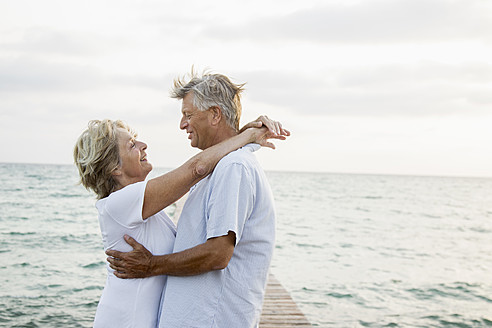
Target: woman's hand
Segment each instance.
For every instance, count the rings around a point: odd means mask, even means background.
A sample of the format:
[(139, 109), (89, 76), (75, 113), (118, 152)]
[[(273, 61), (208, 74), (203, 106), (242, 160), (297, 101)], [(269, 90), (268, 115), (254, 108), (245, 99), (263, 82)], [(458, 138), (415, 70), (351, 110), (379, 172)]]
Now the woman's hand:
[(283, 128), (281, 123), (277, 121), (272, 120), (265, 115), (261, 115), (263, 116), (260, 116), (255, 120), (247, 124), (239, 131), (240, 133), (244, 131), (249, 128), (260, 128), (263, 126), (267, 128), (271, 133), (275, 135), (286, 136), (290, 136), (290, 131), (287, 130)]
[[(247, 133), (251, 133), (252, 135), (252, 141), (250, 142), (256, 143), (262, 146), (263, 147), (268, 147), (274, 149), (275, 149), (275, 145), (273, 143), (269, 142), (269, 139), (274, 139), (283, 140), (287, 139), (285, 135), (280, 135), (272, 132), (264, 126), (260, 127), (262, 128), (249, 128), (244, 132)], [(290, 136), (290, 131), (289, 134)]]

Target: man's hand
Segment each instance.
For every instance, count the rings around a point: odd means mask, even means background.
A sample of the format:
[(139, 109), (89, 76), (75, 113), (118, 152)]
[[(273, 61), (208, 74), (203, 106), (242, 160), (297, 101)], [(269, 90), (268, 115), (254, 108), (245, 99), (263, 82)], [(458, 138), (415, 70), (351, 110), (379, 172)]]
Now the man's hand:
[(127, 243), (134, 248), (132, 252), (121, 252), (114, 250), (107, 250), (106, 253), (109, 257), (106, 259), (110, 263), (110, 267), (115, 270), (114, 275), (121, 279), (136, 278), (143, 278), (151, 276), (151, 272), (153, 255), (144, 247), (127, 234), (123, 237)]

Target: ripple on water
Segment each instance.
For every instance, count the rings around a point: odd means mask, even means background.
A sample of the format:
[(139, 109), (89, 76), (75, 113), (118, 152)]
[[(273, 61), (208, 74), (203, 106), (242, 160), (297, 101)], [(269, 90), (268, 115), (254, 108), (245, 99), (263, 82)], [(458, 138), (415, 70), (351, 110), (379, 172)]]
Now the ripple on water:
[(85, 196), (80, 194), (70, 193), (53, 193), (49, 195), (49, 197), (56, 198), (85, 198)]
[(333, 292), (325, 294), (330, 297), (332, 297), (338, 299), (350, 298), (354, 298), (354, 295), (350, 294), (345, 294)]
[[(49, 325), (52, 327), (87, 327), (78, 322), (77, 318), (70, 314), (65, 313), (61, 312), (56, 312), (58, 313), (49, 314), (44, 316), (37, 320), (40, 325), (41, 323), (41, 326)], [(53, 323), (57, 323), (54, 326)]]
[(11, 232), (3, 233), (1, 234), (12, 236), (25, 236), (36, 235), (36, 232), (20, 232), (15, 231)]
[(474, 320), (466, 320), (462, 315), (456, 314), (452, 314), (452, 315), (439, 319), (438, 322), (439, 323), (441, 327), (452, 327), (467, 328), (477, 326), (474, 324), (478, 321)]
[(296, 246), (303, 248), (315, 248), (322, 249), (323, 247), (323, 245), (316, 244), (304, 243), (296, 243)]
[(89, 286), (82, 288), (74, 288), (70, 290), (75, 293), (79, 293), (84, 291), (93, 290), (102, 290), (103, 288), (103, 286), (102, 286), (92, 285), (94, 286)]
[(89, 264), (83, 265), (81, 266), (85, 269), (91, 269), (104, 267), (106, 264), (106, 262), (102, 261), (98, 261)]
[(481, 318), (481, 321), (489, 327), (492, 327), (492, 317), (488, 318)]

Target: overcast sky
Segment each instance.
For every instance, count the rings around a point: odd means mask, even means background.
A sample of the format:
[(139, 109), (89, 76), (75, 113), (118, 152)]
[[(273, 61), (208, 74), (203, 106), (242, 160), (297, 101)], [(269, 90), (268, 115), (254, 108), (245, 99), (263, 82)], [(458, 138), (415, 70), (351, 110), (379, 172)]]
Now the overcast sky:
[(294, 133), (287, 142), (276, 142), (277, 150), (262, 149), (257, 154), (266, 170), (433, 175), (492, 176), (492, 0), (356, 0), (150, 1), (0, 0), (0, 137), (7, 143), (0, 155), (0, 162), (71, 163), (73, 145), (89, 120), (107, 118), (125, 120), (139, 132), (139, 137), (148, 144), (149, 160), (157, 167), (174, 168), (196, 152), (189, 145), (186, 133), (179, 130), (180, 102), (168, 97), (173, 77), (187, 74), (192, 66), (228, 75), (236, 82), (247, 82), (243, 100), (243, 124), (263, 113), (280, 121)]

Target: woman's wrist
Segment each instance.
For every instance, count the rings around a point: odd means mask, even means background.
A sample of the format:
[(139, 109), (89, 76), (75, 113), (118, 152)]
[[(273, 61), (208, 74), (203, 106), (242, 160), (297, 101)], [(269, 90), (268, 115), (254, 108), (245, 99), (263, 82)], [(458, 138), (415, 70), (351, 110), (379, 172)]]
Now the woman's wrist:
[(255, 128), (249, 128), (242, 132), (248, 134), (248, 143), (256, 143), (257, 135), (259, 131), (259, 129)]

